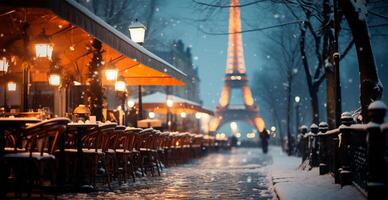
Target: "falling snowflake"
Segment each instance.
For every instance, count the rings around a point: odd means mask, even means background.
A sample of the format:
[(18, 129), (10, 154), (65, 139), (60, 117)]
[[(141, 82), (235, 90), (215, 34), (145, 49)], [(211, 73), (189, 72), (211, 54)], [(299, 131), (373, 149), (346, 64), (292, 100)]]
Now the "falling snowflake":
[(193, 58), (194, 60), (198, 60), (200, 58), (198, 56), (194, 56)]
[(156, 10), (154, 11), (159, 12), (159, 8), (158, 7), (154, 9)]

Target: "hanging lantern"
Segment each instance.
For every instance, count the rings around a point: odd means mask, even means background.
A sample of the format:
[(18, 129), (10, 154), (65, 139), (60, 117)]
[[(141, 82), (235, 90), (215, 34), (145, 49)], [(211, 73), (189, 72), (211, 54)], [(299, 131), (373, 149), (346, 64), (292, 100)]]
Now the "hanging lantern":
[(0, 72), (5, 73), (9, 72), (8, 71), (9, 64), (6, 58), (7, 57), (4, 57), (0, 59)]
[(117, 82), (116, 80), (115, 86), (115, 90), (121, 92), (125, 92), (126, 88), (126, 85), (124, 81), (122, 80), (118, 80)]
[(49, 39), (49, 37), (45, 34), (45, 30), (43, 29), (41, 34), (40, 34), (36, 40), (35, 49), (36, 57), (39, 58), (46, 58), (50, 60), (52, 59), (53, 46)]
[(133, 23), (128, 27), (130, 34), (131, 40), (141, 45), (144, 43), (144, 40), (146, 28), (144, 25), (137, 21), (137, 18), (136, 21)]
[(61, 82), (61, 78), (59, 74), (55, 73), (53, 73), (49, 75), (49, 84), (53, 86), (59, 86)]
[(7, 90), (10, 91), (16, 91), (16, 82), (11, 81), (7, 83)]
[(115, 68), (111, 67), (107, 67), (105, 71), (106, 79), (109, 81), (113, 81), (117, 80), (118, 72), (119, 71)]

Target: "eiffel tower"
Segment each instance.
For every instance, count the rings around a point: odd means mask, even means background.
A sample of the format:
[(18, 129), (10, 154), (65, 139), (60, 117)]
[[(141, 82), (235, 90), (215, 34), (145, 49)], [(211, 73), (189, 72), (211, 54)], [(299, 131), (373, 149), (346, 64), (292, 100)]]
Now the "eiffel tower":
[[(259, 109), (258, 109), (252, 96), (251, 90), (248, 84), (248, 78), (246, 72), (241, 31), (241, 22), (239, 4), (239, 0), (230, 0), (229, 27), (228, 49), (227, 58), (227, 62), (224, 81), (224, 86), (222, 90), (220, 99), (219, 100), (219, 104), (216, 109), (215, 117), (211, 121), (209, 129), (213, 133), (224, 124), (233, 121), (247, 121), (261, 134), (265, 128), (265, 124), (262, 118), (258, 114)], [(230, 105), (230, 100), (232, 89), (242, 90), (243, 105)]]

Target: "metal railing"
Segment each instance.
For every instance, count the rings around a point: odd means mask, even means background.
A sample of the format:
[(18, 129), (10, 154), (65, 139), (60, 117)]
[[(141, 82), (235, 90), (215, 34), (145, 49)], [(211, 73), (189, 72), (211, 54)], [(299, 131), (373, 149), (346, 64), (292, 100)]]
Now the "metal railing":
[(370, 199), (388, 199), (388, 123), (384, 123), (384, 119), (386, 112), (386, 107), (381, 101), (376, 101), (369, 106), (369, 114), (371, 121), (367, 124), (353, 124), (353, 119), (350, 113), (343, 113), (341, 117), (341, 124), (338, 128), (328, 131), (326, 122), (320, 123), (319, 127), (313, 123), (310, 128), (310, 132), (307, 133), (307, 128), (301, 128), (299, 136), (301, 138), (299, 147), (302, 151), (302, 163), (311, 167), (319, 167), (320, 175), (326, 174), (330, 174), (334, 177), (335, 183), (340, 184), (341, 186), (353, 184), (355, 186)]

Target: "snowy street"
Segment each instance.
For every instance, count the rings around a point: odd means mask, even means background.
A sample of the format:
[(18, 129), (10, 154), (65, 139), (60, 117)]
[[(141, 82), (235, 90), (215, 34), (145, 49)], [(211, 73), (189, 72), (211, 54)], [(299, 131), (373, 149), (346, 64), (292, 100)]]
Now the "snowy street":
[(60, 195), (59, 199), (117, 199), (121, 198), (130, 199), (233, 199), (270, 199), (289, 200), (311, 199), (315, 200), (328, 199), (360, 200), (365, 199), (359, 191), (352, 186), (346, 186), (341, 189), (339, 185), (334, 184), (334, 179), (329, 175), (320, 176), (317, 167), (310, 171), (297, 170), (301, 158), (289, 157), (278, 147), (272, 146), (268, 155), (263, 155), (260, 148), (239, 148), (233, 149), (229, 152), (216, 153), (212, 154), (188, 164), (181, 165), (164, 169), (161, 177), (144, 177), (138, 180), (134, 183), (124, 184), (120, 186), (116, 185), (113, 191), (106, 191), (104, 190), (88, 194), (82, 193)]
[(154, 199), (264, 199), (262, 200), (274, 198), (270, 189), (270, 183), (265, 171), (265, 167), (272, 162), (271, 156), (262, 154), (261, 149), (257, 148), (237, 148), (227, 152), (214, 153), (188, 164), (180, 165), (165, 169), (160, 177), (146, 177), (136, 180), (136, 182), (115, 187), (113, 191), (101, 191), (87, 194), (83, 193), (71, 194), (59, 195), (59, 199)]

